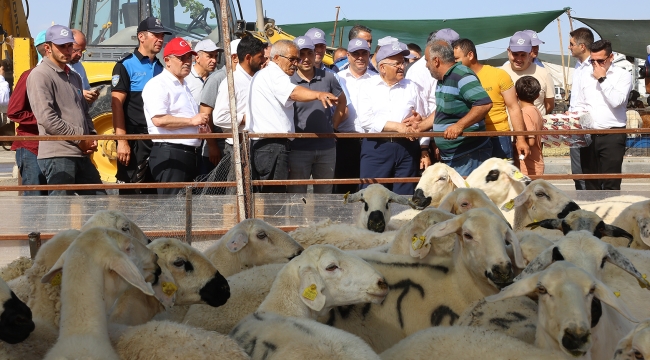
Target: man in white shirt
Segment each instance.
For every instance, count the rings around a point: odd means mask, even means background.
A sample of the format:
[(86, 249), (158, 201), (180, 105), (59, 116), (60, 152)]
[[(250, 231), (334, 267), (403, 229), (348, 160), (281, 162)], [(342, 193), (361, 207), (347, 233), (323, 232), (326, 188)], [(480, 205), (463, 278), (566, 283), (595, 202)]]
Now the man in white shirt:
[[(574, 58), (577, 58), (572, 80), (572, 87), (569, 112), (586, 111), (587, 107), (584, 102), (584, 98), (581, 94), (580, 85), (580, 79), (584, 76), (590, 76), (592, 71), (591, 65), (589, 61), (591, 52), (590, 48), (594, 41), (594, 37), (592, 31), (587, 28), (583, 27), (575, 30), (570, 33), (569, 50)], [(580, 158), (580, 148), (570, 148), (571, 170), (573, 174), (582, 174), (582, 170)], [(585, 180), (574, 180), (576, 190), (586, 190)]]
[[(248, 99), (251, 81), (253, 77), (261, 68), (262, 64), (266, 62), (266, 58), (264, 54), (267, 45), (255, 37), (247, 36), (240, 41), (237, 48), (237, 55), (239, 60), (233, 73), (234, 83), (235, 97), (237, 113), (236, 117), (239, 131), (243, 130), (246, 119), (246, 114), (248, 107)], [(214, 105), (213, 118), (214, 125), (220, 128), (224, 133), (230, 133), (232, 127), (228, 86), (227, 81), (222, 81), (219, 86), (216, 100)], [(227, 177), (223, 180), (230, 181), (235, 181), (235, 176), (233, 164), (233, 142), (232, 138), (225, 139), (224, 153), (219, 165), (219, 169), (224, 169), (223, 172), (227, 171)], [(235, 187), (229, 187), (225, 193), (234, 193)]]
[[(184, 80), (191, 72), (192, 57), (197, 55), (183, 38), (173, 38), (164, 49), (164, 56), (165, 68), (161, 74), (148, 81), (142, 92), (145, 116), (149, 134), (170, 134), (173, 138), (167, 139), (154, 139), (149, 161), (152, 176), (156, 182), (192, 182), (196, 174), (196, 155), (201, 143), (200, 139), (174, 139), (173, 135), (184, 134), (195, 134), (209, 132), (208, 125), (208, 115), (198, 113), (198, 106)], [(158, 194), (177, 194), (183, 189), (175, 188), (173, 189), (158, 189)]]
[(84, 97), (89, 104), (91, 104), (98, 98), (99, 92), (91, 89), (84, 66), (82, 64), (81, 59), (86, 49), (87, 42), (84, 34), (80, 31), (76, 29), (71, 29), (75, 43), (73, 43), (73, 50), (71, 59), (68, 65), (73, 71), (80, 75), (83, 85), (83, 93)]
[[(324, 107), (330, 107), (337, 102), (338, 98), (331, 93), (314, 91), (291, 83), (290, 78), (295, 72), (300, 59), (298, 47), (291, 40), (280, 40), (273, 44), (270, 55), (271, 59), (268, 66), (256, 73), (252, 80), (249, 95), (249, 110), (245, 125), (246, 130), (256, 133), (295, 133), (293, 117), (294, 113), (293, 102), (298, 101), (302, 102), (317, 100), (321, 101)], [(253, 139), (251, 143), (251, 162), (253, 178), (261, 180), (287, 180), (289, 169), (288, 165), (289, 139), (284, 138), (280, 139), (264, 138), (262, 139)], [(286, 192), (286, 186), (260, 186), (257, 190), (264, 192)]]
[[(365, 133), (358, 120), (357, 110), (359, 106), (360, 90), (361, 84), (368, 79), (378, 76), (376, 72), (369, 69), (370, 46), (366, 40), (359, 38), (349, 40), (347, 52), (348, 62), (348, 66), (343, 70), (338, 73), (341, 84), (346, 86), (350, 95), (350, 99), (348, 99), (348, 115), (346, 119), (338, 123), (334, 123), (334, 129), (341, 133)], [(338, 138), (336, 145), (336, 159), (335, 178), (339, 179), (348, 178), (360, 178), (360, 165), (361, 143), (362, 139), (354, 138)], [(357, 184), (346, 184), (344, 185), (335, 185), (333, 192), (343, 194), (350, 192), (355, 192), (359, 189)]]
[[(591, 56), (590, 60), (593, 70), (591, 74), (585, 74), (580, 79), (579, 102), (584, 102), (593, 120), (595, 129), (624, 129), (626, 125), (626, 110), (627, 98), (632, 86), (632, 75), (625, 70), (612, 65), (613, 57), (611, 43), (607, 40), (598, 40), (591, 45)], [(608, 134), (606, 135), (592, 135), (592, 143), (588, 146), (580, 149), (581, 162), (583, 173), (588, 174), (613, 173), (621, 173), (627, 134)], [(620, 190), (621, 179), (607, 179), (603, 180), (585, 180), (586, 190)]]
[[(411, 54), (405, 44), (397, 42), (381, 47), (376, 54), (379, 73), (379, 77), (373, 77), (365, 81), (362, 85), (358, 111), (359, 123), (364, 131), (369, 133), (392, 132), (406, 133), (415, 131), (405, 123), (409, 121), (419, 122), (425, 110), (425, 100), (419, 86), (404, 77), (405, 57)], [(420, 160), (420, 147), (418, 142), (413, 139), (401, 138), (366, 138), (362, 141), (360, 176), (364, 178), (416, 177)], [(409, 195), (414, 193), (416, 183), (394, 183), (391, 190), (398, 194)], [(361, 187), (367, 187), (367, 183)]]

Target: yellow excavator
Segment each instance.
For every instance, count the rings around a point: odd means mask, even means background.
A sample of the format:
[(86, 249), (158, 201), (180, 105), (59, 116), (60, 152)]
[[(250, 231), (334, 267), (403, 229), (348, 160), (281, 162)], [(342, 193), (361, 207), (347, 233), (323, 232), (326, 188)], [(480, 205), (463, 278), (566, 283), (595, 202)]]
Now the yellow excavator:
[[(72, 0), (69, 27), (82, 31), (87, 36), (87, 48), (82, 60), (91, 86), (110, 85), (114, 63), (138, 46), (136, 30), (140, 21), (150, 16), (156, 16), (172, 34), (166, 36), (165, 43), (174, 37), (182, 37), (194, 43), (207, 38), (222, 46), (222, 20), (219, 0)], [(21, 73), (36, 65), (36, 57), (32, 36), (27, 24), (29, 13), (29, 0), (0, 0), (0, 6), (3, 16), (0, 25), (0, 36), (4, 35), (1, 50), (0, 59), (9, 58), (14, 61), (14, 77), (17, 81)], [(256, 0), (257, 22), (244, 22), (239, 0), (228, 0), (228, 6), (231, 33), (231, 38), (254, 36), (272, 43), (281, 39), (293, 39), (294, 37), (281, 31), (275, 24), (273, 19), (264, 18), (262, 0)], [(99, 97), (90, 108), (90, 113), (98, 134), (113, 134), (110, 86), (103, 86)], [(92, 158), (101, 175), (102, 181), (115, 182), (116, 164), (116, 142), (111, 140), (102, 140)], [(45, 29), (31, 29), (36, 33)], [(331, 63), (329, 56), (324, 62)]]

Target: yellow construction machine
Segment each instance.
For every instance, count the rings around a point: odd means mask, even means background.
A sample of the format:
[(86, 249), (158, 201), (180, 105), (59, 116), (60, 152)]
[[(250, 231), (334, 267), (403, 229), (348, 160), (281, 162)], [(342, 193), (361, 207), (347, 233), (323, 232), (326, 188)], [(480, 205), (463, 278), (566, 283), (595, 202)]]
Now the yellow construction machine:
[[(114, 63), (135, 49), (138, 45), (136, 30), (140, 21), (150, 16), (156, 16), (172, 34), (166, 36), (165, 43), (174, 37), (182, 37), (193, 43), (209, 38), (222, 47), (222, 20), (219, 0), (72, 0), (69, 27), (82, 31), (87, 36), (87, 48), (82, 59), (91, 86), (110, 85)], [(0, 6), (3, 16), (0, 25), (0, 35), (4, 35), (0, 58), (12, 58), (14, 63), (14, 78), (17, 80), (22, 72), (36, 65), (36, 55), (33, 45), (32, 32), (36, 33), (45, 29), (32, 29), (31, 33), (27, 24), (29, 9), (29, 0), (0, 0)], [(239, 0), (229, 0), (229, 27), (232, 31), (231, 38), (254, 36), (272, 43), (281, 39), (293, 39), (294, 37), (281, 31), (275, 24), (273, 19), (264, 18), (261, 0), (256, 0), (257, 14), (257, 21), (252, 23), (244, 22)], [(90, 114), (98, 134), (113, 134), (111, 103), (111, 86), (103, 86), (99, 97), (90, 108)], [(111, 140), (102, 140), (92, 158), (99, 171), (103, 181), (114, 182), (116, 170), (116, 142)]]

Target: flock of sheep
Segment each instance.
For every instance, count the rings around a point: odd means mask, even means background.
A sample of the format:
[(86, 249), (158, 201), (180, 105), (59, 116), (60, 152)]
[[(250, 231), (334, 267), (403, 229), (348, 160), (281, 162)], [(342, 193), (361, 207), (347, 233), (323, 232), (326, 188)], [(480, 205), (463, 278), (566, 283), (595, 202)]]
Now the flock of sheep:
[[(148, 239), (138, 226), (118, 211), (106, 210), (95, 213), (81, 229), (64, 230), (43, 245), (33, 261), (21, 257), (0, 271), (0, 359), (348, 359), (563, 359), (650, 359), (650, 282), (650, 200), (623, 196), (587, 204), (577, 203), (545, 180), (531, 181), (505, 160), (489, 159), (465, 180), (445, 164), (436, 164), (425, 171), (412, 198), (397, 195), (378, 184), (345, 196), (344, 202), (364, 202), (356, 224), (335, 224), (328, 220), (287, 234), (255, 218), (240, 222), (204, 253), (172, 238)], [(413, 208), (391, 217), (390, 203), (410, 204)]]

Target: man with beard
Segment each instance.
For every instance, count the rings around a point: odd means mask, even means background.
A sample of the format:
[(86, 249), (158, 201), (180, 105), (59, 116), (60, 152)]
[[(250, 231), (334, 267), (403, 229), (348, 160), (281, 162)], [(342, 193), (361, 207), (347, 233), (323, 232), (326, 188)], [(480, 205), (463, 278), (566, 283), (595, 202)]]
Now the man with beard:
[[(315, 67), (315, 58), (314, 45), (308, 37), (302, 36), (294, 39), (294, 43), (298, 45), (300, 61), (297, 70), (291, 78), (292, 83), (312, 90), (331, 93), (338, 97), (338, 103), (333, 114), (330, 108), (324, 108), (319, 101), (315, 101), (294, 103), (294, 114), (293, 118), (296, 133), (333, 133), (333, 121), (338, 122), (344, 117), (347, 101), (339, 83), (333, 73)], [(290, 179), (332, 179), (334, 175), (336, 156), (336, 144), (334, 138), (326, 138), (322, 139), (296, 139), (292, 142), (289, 157)], [(314, 185), (314, 193), (332, 194), (332, 185)], [(295, 193), (307, 193), (307, 185), (288, 186), (288, 192)]]
[[(168, 134), (172, 135), (187, 134), (195, 134), (209, 132), (208, 125), (208, 115), (198, 113), (198, 107), (184, 79), (188, 76), (191, 70), (192, 57), (197, 55), (183, 38), (174, 38), (166, 46), (164, 50), (165, 69), (159, 76), (155, 77), (146, 84), (142, 92), (145, 116), (150, 134)], [(201, 141), (197, 139), (154, 139), (149, 162), (152, 176), (156, 182), (192, 182), (196, 172), (196, 155)], [(175, 188), (173, 189), (158, 189), (158, 194), (177, 194), (183, 189)]]
[(99, 92), (96, 90), (92, 91), (87, 77), (85, 69), (81, 62), (82, 56), (86, 49), (86, 37), (80, 30), (72, 29), (73, 37), (75, 41), (73, 45), (73, 50), (71, 59), (68, 65), (73, 71), (80, 75), (83, 83), (83, 95), (90, 105), (98, 98)]
[[(162, 72), (163, 66), (156, 57), (162, 48), (165, 34), (172, 34), (162, 26), (160, 19), (149, 17), (141, 22), (137, 28), (138, 48), (132, 53), (117, 62), (113, 70), (112, 82), (111, 103), (113, 118), (113, 125), (116, 135), (137, 134), (147, 134), (147, 124), (143, 109), (142, 92), (145, 84), (155, 76)], [(118, 182), (128, 183), (153, 182), (148, 163), (152, 145), (152, 140), (117, 140), (117, 172), (116, 177)], [(155, 189), (144, 189), (138, 190), (120, 189), (119, 194), (155, 193)]]

